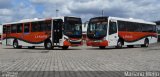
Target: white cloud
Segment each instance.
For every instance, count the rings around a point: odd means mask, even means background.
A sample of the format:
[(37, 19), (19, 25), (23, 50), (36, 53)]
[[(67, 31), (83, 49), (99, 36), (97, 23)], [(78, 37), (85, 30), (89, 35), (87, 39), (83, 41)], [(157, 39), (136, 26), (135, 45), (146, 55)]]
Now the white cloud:
[[(61, 5), (67, 2), (67, 1), (70, 1), (70, 0), (29, 0), (31, 2), (35, 4), (46, 4), (46, 5), (49, 5), (49, 4), (58, 4), (58, 5)], [(72, 1), (72, 0), (71, 1)]]
[(12, 15), (12, 10), (8, 9), (0, 9), (0, 14), (1, 16), (5, 16)]
[[(115, 16), (120, 17), (131, 18), (129, 17), (143, 19), (152, 21), (159, 20), (160, 20), (160, 9), (159, 11), (160, 5), (159, 6), (160, 1), (158, 0), (77, 0), (79, 1), (75, 0), (25, 0), (29, 2), (28, 3), (26, 6), (26, 4), (23, 0), (12, 7), (11, 6), (11, 5), (14, 0), (0, 0), (0, 18), (1, 22), (6, 22), (15, 21), (27, 18), (45, 18), (52, 17), (56, 16), (56, 9), (59, 9), (59, 13), (58, 11), (59, 16), (77, 16), (83, 18), (83, 21), (87, 21), (90, 18), (95, 16), (99, 16), (101, 15), (101, 11), (104, 10), (104, 15), (109, 16)], [(41, 9), (42, 11), (41, 13), (36, 10), (38, 4), (38, 6), (41, 6), (45, 7)], [(9, 4), (6, 4), (7, 3)]]
[(0, 0), (0, 9), (3, 8), (11, 8), (12, 6), (12, 2), (11, 1), (13, 0)]
[(14, 20), (14, 18), (10, 16), (0, 16), (0, 21), (1, 19), (0, 24), (2, 24), (8, 22), (10, 22)]
[(36, 11), (34, 6), (30, 5), (25, 5), (25, 3), (21, 2), (19, 3), (15, 6), (11, 8), (7, 8), (6, 10), (6, 8), (0, 9), (1, 13), (0, 11), (0, 21), (1, 19), (0, 23), (12, 22), (17, 21), (24, 19), (30, 18), (34, 18), (40, 14), (37, 14), (37, 11)]
[[(127, 0), (91, 0), (93, 1), (83, 2), (71, 2), (68, 6), (68, 11), (69, 9), (71, 13), (83, 14), (83, 15), (87, 14), (91, 14), (95, 16), (99, 16), (101, 13), (102, 8), (104, 10), (104, 14), (108, 16), (113, 16), (124, 17), (128, 18), (129, 17), (137, 18), (153, 21), (158, 19), (159, 16), (160, 18), (159, 11), (160, 13), (159, 7), (160, 9), (159, 1), (157, 0), (147, 0), (149, 1), (143, 0), (139, 1), (135, 0), (131, 1)], [(158, 18), (155, 18), (156, 17)]]
[(15, 7), (14, 10), (18, 10), (14, 12), (14, 15), (22, 18), (28, 18), (33, 17), (37, 15), (38, 15), (36, 11), (34, 6), (30, 5), (28, 6), (27, 4), (27, 7), (24, 3), (20, 3), (18, 7), (17, 5), (16, 9)]

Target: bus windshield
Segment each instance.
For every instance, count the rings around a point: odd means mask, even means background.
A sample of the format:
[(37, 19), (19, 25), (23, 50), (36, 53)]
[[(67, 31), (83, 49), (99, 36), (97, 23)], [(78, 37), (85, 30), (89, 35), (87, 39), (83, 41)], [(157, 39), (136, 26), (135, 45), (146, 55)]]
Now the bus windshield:
[(80, 18), (75, 18), (67, 17), (65, 20), (64, 30), (64, 34), (72, 38), (81, 38), (82, 36), (82, 23)]
[(107, 21), (102, 21), (98, 22), (90, 22), (88, 27), (87, 34), (87, 35), (89, 38), (98, 39), (105, 37), (107, 33)]

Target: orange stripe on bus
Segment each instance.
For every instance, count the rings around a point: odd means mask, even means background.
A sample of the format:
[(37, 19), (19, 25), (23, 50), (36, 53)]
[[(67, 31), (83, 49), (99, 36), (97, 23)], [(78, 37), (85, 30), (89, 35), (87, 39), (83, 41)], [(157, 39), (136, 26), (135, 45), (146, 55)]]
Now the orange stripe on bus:
[(138, 40), (145, 37), (150, 36), (156, 37), (157, 35), (157, 33), (145, 32), (124, 32), (120, 31), (119, 33), (118, 31), (118, 35), (126, 41), (133, 41)]

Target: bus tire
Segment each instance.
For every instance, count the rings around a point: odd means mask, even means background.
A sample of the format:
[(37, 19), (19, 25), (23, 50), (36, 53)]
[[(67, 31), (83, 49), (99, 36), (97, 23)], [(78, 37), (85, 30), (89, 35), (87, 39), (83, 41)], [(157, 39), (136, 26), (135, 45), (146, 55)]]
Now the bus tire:
[(45, 47), (45, 49), (52, 49), (52, 45), (51, 41), (47, 40), (44, 45)]
[(20, 47), (17, 40), (14, 40), (13, 43), (13, 48), (17, 48), (15, 49), (19, 48), (20, 48)]
[(64, 50), (66, 50), (70, 47), (68, 46), (62, 46), (63, 51)]
[(148, 47), (149, 45), (149, 40), (147, 39), (145, 39), (144, 44), (140, 46), (143, 47)]
[(128, 48), (133, 48), (135, 46), (133, 45), (127, 45)]
[(99, 46), (100, 49), (105, 49), (105, 46)]
[(123, 45), (122, 41), (120, 39), (117, 43), (117, 44), (116, 48), (121, 49)]

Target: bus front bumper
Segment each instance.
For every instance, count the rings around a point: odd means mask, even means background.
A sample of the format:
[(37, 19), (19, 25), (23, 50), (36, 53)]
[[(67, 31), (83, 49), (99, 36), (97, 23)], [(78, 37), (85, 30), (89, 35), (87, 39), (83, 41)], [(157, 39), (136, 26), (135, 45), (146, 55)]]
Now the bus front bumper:
[(90, 40), (86, 42), (87, 46), (92, 46), (96, 47), (101, 46), (108, 46), (108, 41), (106, 40), (96, 40), (92, 41), (94, 40)]
[(74, 41), (70, 40), (69, 42), (69, 40), (65, 40), (63, 44), (65, 46), (82, 46), (83, 45), (82, 41)]

